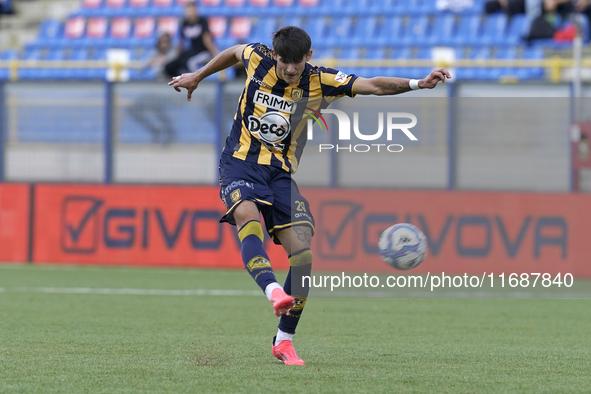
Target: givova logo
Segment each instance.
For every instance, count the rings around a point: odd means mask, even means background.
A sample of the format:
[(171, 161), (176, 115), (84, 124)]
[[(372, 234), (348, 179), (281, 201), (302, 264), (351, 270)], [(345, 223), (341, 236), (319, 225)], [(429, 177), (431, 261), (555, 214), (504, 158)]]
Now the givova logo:
[[(365, 134), (360, 131), (359, 126), (359, 112), (353, 113), (353, 132), (356, 138), (363, 141), (376, 141), (380, 139), (384, 132), (384, 123), (386, 123), (386, 136), (388, 141), (392, 141), (394, 131), (401, 131), (412, 141), (418, 141), (417, 137), (409, 130), (416, 126), (418, 121), (416, 116), (410, 113), (396, 112), (389, 112), (384, 116), (383, 112), (378, 112), (378, 131), (372, 134)], [(318, 112), (310, 108), (306, 108), (308, 115), (313, 119), (308, 119), (307, 124), (307, 132), (308, 140), (313, 140), (313, 130), (314, 120), (323, 130), (323, 124), (328, 132), (328, 125), (322, 114), (332, 114), (336, 115), (338, 123), (338, 137), (339, 141), (350, 141), (352, 137), (351, 128), (351, 122), (349, 116), (343, 111), (332, 109), (323, 109)], [(403, 151), (403, 146), (399, 144), (365, 144), (347, 145), (319, 144), (319, 151), (328, 150), (344, 151), (365, 153), (374, 150), (380, 153), (380, 149), (394, 153)], [(394, 120), (408, 119), (410, 122), (402, 123)]]

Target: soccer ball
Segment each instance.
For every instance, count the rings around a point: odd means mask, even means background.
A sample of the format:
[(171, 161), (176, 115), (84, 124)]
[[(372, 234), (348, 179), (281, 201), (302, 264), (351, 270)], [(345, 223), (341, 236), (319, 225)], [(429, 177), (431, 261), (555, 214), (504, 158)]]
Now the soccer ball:
[(424, 258), (427, 252), (427, 241), (425, 236), (418, 228), (411, 224), (406, 223), (402, 223), (391, 226), (382, 233), (378, 244), (381, 257), (386, 263), (394, 268), (402, 270), (409, 270), (419, 265)]

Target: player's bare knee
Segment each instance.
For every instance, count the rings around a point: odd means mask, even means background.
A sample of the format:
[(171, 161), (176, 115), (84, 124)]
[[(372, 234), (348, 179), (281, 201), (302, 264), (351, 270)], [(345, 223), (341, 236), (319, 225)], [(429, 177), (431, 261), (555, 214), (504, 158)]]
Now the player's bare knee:
[(238, 228), (239, 229), (245, 224), (251, 221), (255, 220), (260, 221), (260, 215), (257, 207), (255, 203), (251, 201), (241, 201), (238, 205), (234, 210), (232, 214)]

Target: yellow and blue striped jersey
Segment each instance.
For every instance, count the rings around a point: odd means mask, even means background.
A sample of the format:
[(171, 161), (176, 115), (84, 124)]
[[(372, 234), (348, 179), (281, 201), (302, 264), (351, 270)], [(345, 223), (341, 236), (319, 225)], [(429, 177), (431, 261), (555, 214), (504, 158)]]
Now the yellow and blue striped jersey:
[(315, 66), (307, 63), (304, 71), (298, 82), (289, 85), (277, 76), (276, 71), (277, 62), (272, 57), (271, 49), (264, 44), (254, 43), (246, 46), (242, 54), (242, 60), (247, 73), (246, 85), (241, 95), (231, 132), (226, 141), (223, 153), (242, 160), (278, 167), (290, 173), (295, 173), (307, 139), (306, 125), (308, 117), (306, 109), (320, 110), (327, 107), (332, 101), (345, 95), (353, 97), (353, 86), (358, 77), (354, 75), (347, 75), (335, 69)]

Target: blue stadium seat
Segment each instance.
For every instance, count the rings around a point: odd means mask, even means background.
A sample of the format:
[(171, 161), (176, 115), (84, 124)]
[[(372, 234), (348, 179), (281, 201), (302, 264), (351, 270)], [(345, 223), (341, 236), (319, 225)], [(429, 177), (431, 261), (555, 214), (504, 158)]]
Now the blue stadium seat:
[(456, 19), (454, 15), (450, 14), (442, 14), (435, 17), (431, 31), (427, 39), (427, 43), (432, 46), (437, 45), (451, 45), (453, 41), (453, 36), (455, 32), (455, 23)]
[(429, 27), (429, 15), (421, 15), (409, 19), (408, 23), (403, 32), (403, 34), (400, 40), (400, 44), (405, 45), (424, 45), (428, 43)]
[[(37, 48), (32, 49), (28, 49), (24, 51), (21, 58), (22, 60), (29, 61), (42, 60), (42, 51)], [(18, 74), (20, 79), (38, 79), (39, 70), (32, 68), (20, 68)]]
[(266, 19), (259, 20), (258, 23), (253, 24), (253, 29), (251, 30), (251, 34), (249, 38), (249, 42), (261, 42), (266, 44), (270, 46), (272, 38), (272, 34), (277, 30), (279, 24), (277, 18), (264, 18)]
[(379, 25), (378, 18), (374, 16), (367, 16), (359, 18), (353, 32), (353, 35), (350, 41), (352, 45), (375, 45), (375, 38), (379, 36)]
[[(339, 55), (338, 59), (343, 60), (356, 61), (361, 59), (361, 48), (357, 47), (347, 47), (342, 49)], [(341, 71), (347, 74), (355, 74), (358, 72), (357, 67), (351, 66), (340, 66), (338, 61), (337, 63), (337, 68)]]
[[(488, 70), (491, 79), (498, 79), (504, 77), (516, 77), (518, 73), (518, 69), (513, 67), (496, 67)], [(515, 60), (517, 57), (517, 51), (516, 47), (505, 47), (497, 50), (496, 54), (495, 59), (502, 60)]]
[[(491, 79), (487, 77), (487, 69), (478, 67), (468, 67), (466, 68), (458, 68), (456, 71), (456, 77), (459, 81), (464, 80)], [(491, 47), (481, 47), (474, 50), (467, 58), (471, 60), (489, 60), (491, 57)]]
[[(65, 69), (64, 72), (66, 74), (66, 78), (71, 78), (90, 79), (92, 73), (90, 69), (80, 68)], [(69, 58), (69, 60), (80, 61), (84, 61), (91, 60), (90, 52), (89, 48), (76, 48), (71, 51)]]
[[(412, 51), (410, 47), (399, 47), (394, 49), (389, 59), (396, 60), (407, 60), (411, 59), (412, 55)], [(408, 72), (409, 68), (400, 66), (401, 67), (389, 67), (386, 71), (385, 76), (406, 77), (408, 77)]]
[(324, 45), (324, 40), (326, 36), (326, 18), (322, 17), (310, 17), (306, 22), (304, 27), (303, 27), (310, 36), (313, 44), (320, 45)]
[[(531, 67), (529, 68), (523, 68), (517, 69), (517, 75), (519, 79), (527, 80), (528, 79), (543, 79), (545, 76), (545, 69), (542, 67)], [(522, 55), (522, 59), (536, 60), (540, 60), (544, 59), (544, 52), (543, 48), (539, 47), (524, 47)]]
[[(298, 16), (290, 16), (285, 18), (284, 18), (282, 22), (278, 25), (281, 26), (292, 26), (303, 27), (304, 25), (304, 20), (302, 17)], [(314, 40), (313, 43), (314, 45)]]
[[(64, 75), (65, 73), (63, 68), (44, 68), (39, 70), (38, 79), (64, 79)], [(65, 59), (65, 49), (61, 48), (49, 49), (45, 60), (50, 61), (61, 61)]]
[(466, 15), (461, 17), (456, 33), (452, 39), (452, 43), (456, 46), (473, 45), (477, 44), (481, 29), (481, 15)]
[(323, 40), (319, 43), (322, 44), (332, 46), (343, 46), (351, 44), (352, 28), (352, 17), (346, 16), (334, 20), (331, 26), (329, 27), (327, 36), (323, 36)]
[(479, 37), (479, 43), (482, 45), (501, 45), (506, 43), (507, 17), (505, 13), (499, 13), (495, 14), (488, 15), (486, 19), (480, 36)]
[(512, 17), (507, 30), (507, 34), (505, 38), (506, 44), (511, 45), (516, 45), (523, 42), (523, 38), (527, 33), (528, 24), (526, 15), (519, 14)]
[(39, 46), (51, 45), (55, 40), (59, 40), (63, 37), (63, 33), (64, 27), (62, 22), (57, 20), (44, 20), (41, 24), (39, 30), (38, 37), (36, 43)]
[[(379, 76), (386, 76), (388, 73), (388, 67), (362, 67), (357, 70), (359, 76), (369, 78)], [(386, 47), (372, 47), (370, 48), (366, 48), (365, 55), (365, 59), (368, 60), (378, 61), (381, 60), (386, 59)]]
[[(431, 71), (433, 67), (413, 67), (408, 70), (408, 75), (402, 75), (407, 78), (421, 79), (426, 77)], [(415, 59), (420, 60), (427, 60), (432, 59), (432, 48), (420, 48)]]
[(375, 39), (376, 45), (400, 45), (401, 36), (402, 36), (403, 21), (402, 17), (398, 16), (393, 16), (385, 19), (380, 30), (379, 29), (378, 35)]

